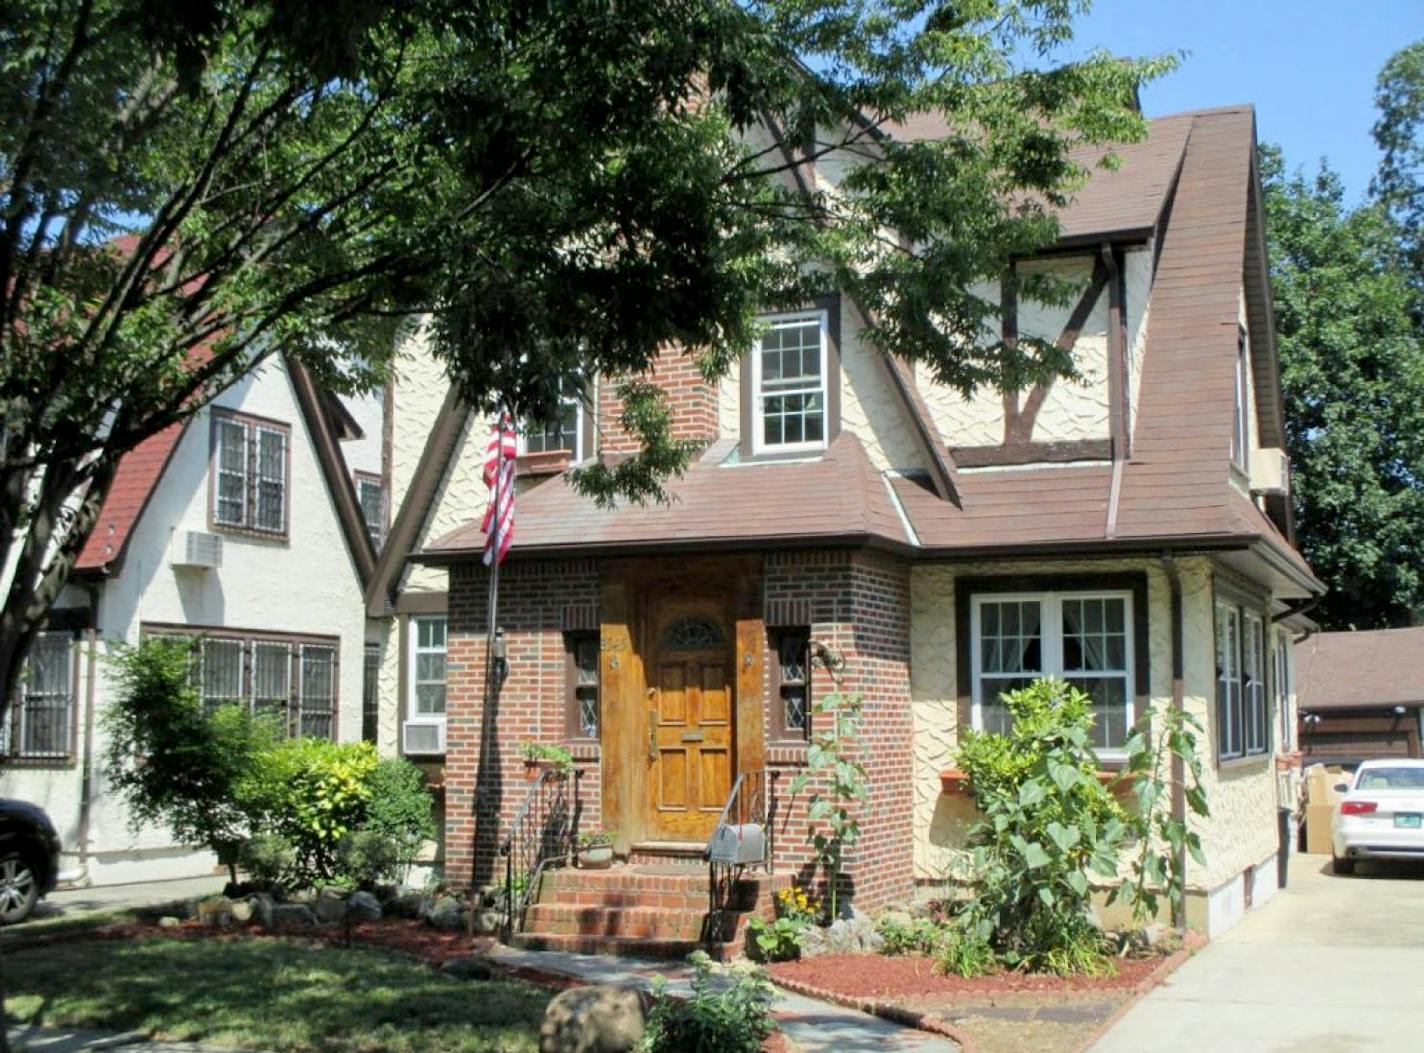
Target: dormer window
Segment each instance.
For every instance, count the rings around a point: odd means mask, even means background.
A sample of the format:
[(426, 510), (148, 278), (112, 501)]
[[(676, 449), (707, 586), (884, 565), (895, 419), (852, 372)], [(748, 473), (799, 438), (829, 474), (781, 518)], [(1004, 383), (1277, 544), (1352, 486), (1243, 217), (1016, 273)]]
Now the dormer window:
[(771, 316), (767, 321), (768, 328), (752, 356), (753, 453), (775, 453), (817, 450), (825, 447), (828, 433), (828, 347), (830, 336), (827, 310)]
[(1249, 471), (1249, 421), (1250, 393), (1248, 372), (1249, 364), (1249, 345), (1245, 328), (1238, 330), (1238, 349), (1235, 367), (1235, 396), (1232, 445), (1232, 459), (1234, 464), (1243, 471)]
[(583, 402), (579, 397), (561, 393), (558, 412), (554, 420), (544, 423), (526, 422), (519, 428), (518, 445), (520, 454), (537, 454), (567, 452), (575, 463), (585, 458), (585, 414)]

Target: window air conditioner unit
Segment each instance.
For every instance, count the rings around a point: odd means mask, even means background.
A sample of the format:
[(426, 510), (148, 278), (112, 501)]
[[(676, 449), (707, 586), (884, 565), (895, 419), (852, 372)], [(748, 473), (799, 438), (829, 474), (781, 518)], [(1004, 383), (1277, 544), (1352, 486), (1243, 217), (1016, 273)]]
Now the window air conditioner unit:
[(444, 721), (417, 721), (413, 720), (403, 723), (402, 740), (402, 752), (406, 755), (422, 755), (443, 754), (446, 750), (446, 725)]
[(1290, 472), (1288, 455), (1283, 449), (1276, 447), (1255, 449), (1252, 454), (1250, 478), (1250, 489), (1254, 494), (1283, 495), (1288, 494)]
[(199, 531), (178, 531), (173, 538), (172, 565), (176, 567), (214, 569), (222, 567), (223, 540), (220, 535)]

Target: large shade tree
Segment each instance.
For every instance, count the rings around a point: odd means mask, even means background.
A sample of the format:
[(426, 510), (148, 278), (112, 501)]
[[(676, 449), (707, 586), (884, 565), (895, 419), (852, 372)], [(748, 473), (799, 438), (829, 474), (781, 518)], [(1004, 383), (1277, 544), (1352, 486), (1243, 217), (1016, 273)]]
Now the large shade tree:
[[(1024, 384), (1069, 365), (1048, 346), (975, 344), (995, 306), (967, 293), (972, 283), (1054, 238), (1051, 211), (1086, 174), (1066, 156), (1071, 143), (1136, 139), (1145, 127), (1131, 104), (1140, 81), (1166, 64), (1097, 57), (1054, 68), (1045, 59), (1070, 36), (1075, 0), (740, 0), (553, 0), (267, 3), (256, 0), (0, 0), (0, 402), (4, 417), (0, 502), (0, 708), (13, 696), (25, 649), (58, 595), (106, 497), (119, 457), (276, 353), (289, 355), (336, 389), (377, 385), (401, 319), (428, 314), (434, 350), (469, 403), (538, 417), (592, 375), (623, 378), (627, 421), (645, 442), (642, 456), (584, 475), (580, 485), (602, 497), (647, 497), (687, 459), (653, 390), (635, 381), (663, 346), (685, 346), (715, 378), (753, 338), (758, 308), (800, 301), (832, 284), (849, 290), (871, 318), (870, 336), (884, 351), (927, 362), (950, 385)], [(930, 142), (895, 142), (884, 131), (917, 112), (940, 112), (951, 132)], [(833, 149), (847, 161), (838, 192), (791, 177)]]

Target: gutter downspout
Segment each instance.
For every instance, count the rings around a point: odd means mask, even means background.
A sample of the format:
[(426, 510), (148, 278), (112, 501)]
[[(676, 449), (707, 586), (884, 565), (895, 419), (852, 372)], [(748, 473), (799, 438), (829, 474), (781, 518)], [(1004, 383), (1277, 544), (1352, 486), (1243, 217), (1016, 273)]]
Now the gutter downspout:
[[(1179, 715), (1184, 711), (1184, 630), (1182, 593), (1179, 569), (1172, 553), (1164, 553), (1160, 558), (1169, 585), (1171, 634), (1172, 688), (1172, 708)], [(1183, 759), (1174, 752), (1171, 762), (1171, 813), (1174, 821), (1186, 822), (1185, 781), (1185, 765)], [(1188, 862), (1187, 852), (1184, 844), (1176, 853), (1175, 865), (1182, 878), (1182, 903), (1173, 909), (1173, 923), (1179, 934), (1186, 931), (1185, 899), (1187, 887), (1186, 879)]]

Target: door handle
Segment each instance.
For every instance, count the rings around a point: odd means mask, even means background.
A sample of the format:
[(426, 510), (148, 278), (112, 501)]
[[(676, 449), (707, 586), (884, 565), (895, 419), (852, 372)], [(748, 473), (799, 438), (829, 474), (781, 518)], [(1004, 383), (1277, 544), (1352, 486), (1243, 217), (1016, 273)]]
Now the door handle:
[(648, 760), (654, 762), (659, 758), (656, 733), (659, 716), (658, 711), (649, 709), (648, 714)]

